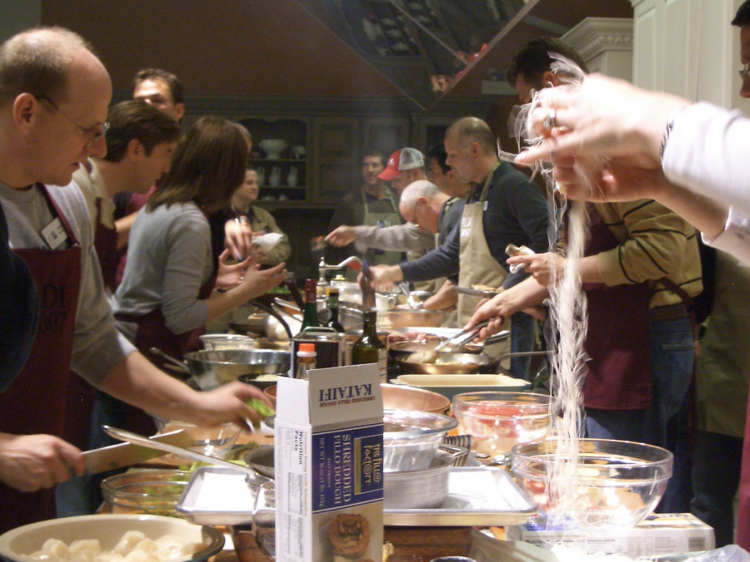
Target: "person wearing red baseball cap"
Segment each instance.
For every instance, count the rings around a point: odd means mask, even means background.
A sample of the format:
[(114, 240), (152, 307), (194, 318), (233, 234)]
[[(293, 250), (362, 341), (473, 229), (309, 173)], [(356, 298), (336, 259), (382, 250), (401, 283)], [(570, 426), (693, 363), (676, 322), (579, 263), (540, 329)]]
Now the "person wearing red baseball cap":
[(414, 148), (406, 147), (393, 153), (389, 159), (386, 168), (378, 176), (379, 179), (390, 182), (391, 187), (399, 193), (399, 196), (407, 186), (415, 181), (427, 179), (424, 156), (420, 151)]

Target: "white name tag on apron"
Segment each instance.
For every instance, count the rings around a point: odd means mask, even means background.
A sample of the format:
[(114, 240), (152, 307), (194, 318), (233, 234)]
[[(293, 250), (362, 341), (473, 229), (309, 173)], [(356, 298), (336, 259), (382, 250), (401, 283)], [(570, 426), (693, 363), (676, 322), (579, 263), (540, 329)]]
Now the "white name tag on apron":
[(472, 229), (473, 221), (471, 217), (461, 217), (461, 225), (460, 238), (464, 239), (469, 238)]
[(59, 217), (53, 220), (50, 224), (41, 231), (41, 235), (51, 250), (55, 250), (69, 238)]

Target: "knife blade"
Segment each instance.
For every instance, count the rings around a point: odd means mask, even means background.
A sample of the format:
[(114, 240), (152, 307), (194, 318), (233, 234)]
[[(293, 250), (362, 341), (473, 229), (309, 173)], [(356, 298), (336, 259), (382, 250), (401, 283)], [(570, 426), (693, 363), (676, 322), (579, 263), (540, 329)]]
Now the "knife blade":
[[(87, 473), (94, 474), (106, 471), (129, 466), (164, 455), (165, 452), (129, 443), (122, 443), (83, 452)], [(168, 433), (152, 436), (150, 440), (161, 442), (180, 447), (186, 447), (192, 445), (194, 441), (183, 429)]]

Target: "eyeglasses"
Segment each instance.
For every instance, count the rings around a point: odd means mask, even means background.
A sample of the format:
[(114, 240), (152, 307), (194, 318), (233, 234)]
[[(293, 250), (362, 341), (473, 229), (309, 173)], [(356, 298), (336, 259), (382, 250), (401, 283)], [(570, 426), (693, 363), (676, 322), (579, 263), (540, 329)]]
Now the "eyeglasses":
[(738, 71), (740, 76), (742, 80), (748, 79), (750, 76), (750, 65), (747, 64), (746, 63), (742, 69)]
[(97, 125), (89, 128), (85, 128), (79, 125), (56, 105), (53, 101), (46, 97), (42, 96), (38, 96), (37, 99), (46, 101), (56, 110), (74, 125), (74, 126), (88, 142), (85, 147), (90, 147), (105, 136), (106, 132), (110, 129), (110, 123), (105, 121), (101, 125), (101, 130), (97, 130)]

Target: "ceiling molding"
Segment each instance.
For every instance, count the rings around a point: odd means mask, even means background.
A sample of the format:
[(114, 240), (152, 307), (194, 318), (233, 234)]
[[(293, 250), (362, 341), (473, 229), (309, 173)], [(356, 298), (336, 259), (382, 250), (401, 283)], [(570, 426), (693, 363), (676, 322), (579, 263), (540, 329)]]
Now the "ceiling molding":
[(589, 60), (606, 51), (633, 51), (633, 20), (629, 18), (586, 18), (563, 37), (566, 42), (576, 49), (585, 60)]

